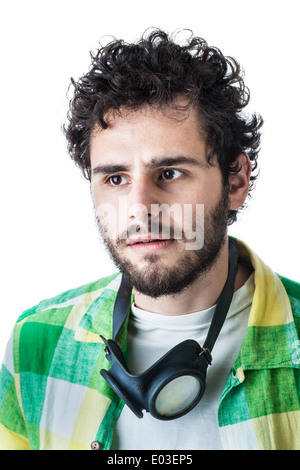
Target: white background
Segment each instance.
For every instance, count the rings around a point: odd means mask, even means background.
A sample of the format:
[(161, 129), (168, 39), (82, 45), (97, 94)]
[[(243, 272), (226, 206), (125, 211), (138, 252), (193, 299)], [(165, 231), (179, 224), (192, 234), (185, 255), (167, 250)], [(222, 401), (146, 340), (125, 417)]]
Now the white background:
[(265, 122), (260, 159), (261, 176), (248, 209), (230, 231), (250, 245), (274, 270), (298, 281), (300, 259), (298, 243), (299, 195), (299, 85), (299, 0), (204, 1), (200, 0), (105, 1), (87, 0), (7, 0), (1, 2), (0, 19), (1, 167), (1, 227), (0, 254), (1, 266), (0, 357), (4, 352), (4, 348), (13, 325), (22, 311), (49, 297), (109, 274), (115, 269), (100, 243), (95, 224), (88, 183), (67, 155), (65, 141), (60, 128), (65, 119), (68, 103), (66, 95), (71, 75), (76, 79), (87, 71), (90, 61), (89, 50), (97, 48), (101, 36), (112, 35), (130, 41), (137, 39), (147, 27), (157, 26), (171, 32), (177, 28), (189, 28), (226, 54), (236, 57), (246, 71), (246, 83), (250, 87), (252, 98), (249, 110), (255, 110), (263, 115)]

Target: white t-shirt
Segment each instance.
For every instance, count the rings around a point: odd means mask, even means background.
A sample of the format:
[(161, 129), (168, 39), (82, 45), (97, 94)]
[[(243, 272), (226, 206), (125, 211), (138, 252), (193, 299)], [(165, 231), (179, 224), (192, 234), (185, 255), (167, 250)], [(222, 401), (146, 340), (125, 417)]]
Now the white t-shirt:
[[(125, 405), (114, 427), (114, 434), (111, 449), (116, 450), (160, 450), (223, 449), (219, 433), (217, 415), (220, 399), (229, 373), (236, 359), (246, 332), (249, 314), (252, 302), (254, 289), (254, 275), (252, 274), (245, 284), (234, 293), (231, 305), (224, 324), (212, 352), (213, 360), (207, 371), (206, 388), (204, 395), (195, 408), (187, 414), (174, 420), (164, 421), (154, 418), (148, 413), (144, 411), (144, 417), (140, 419)], [(177, 316), (167, 316), (141, 310), (133, 305), (128, 328), (128, 366), (130, 371), (135, 374), (143, 372), (174, 346), (187, 339), (194, 339), (202, 346), (206, 338), (215, 308), (215, 306), (203, 311)]]

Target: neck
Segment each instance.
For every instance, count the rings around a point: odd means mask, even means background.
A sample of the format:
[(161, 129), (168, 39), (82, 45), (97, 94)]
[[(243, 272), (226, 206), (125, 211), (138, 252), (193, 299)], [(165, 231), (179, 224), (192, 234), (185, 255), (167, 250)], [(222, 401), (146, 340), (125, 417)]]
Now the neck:
[[(215, 262), (210, 270), (200, 275), (196, 281), (191, 285), (178, 294), (170, 296), (165, 296), (155, 299), (135, 291), (135, 305), (140, 309), (164, 315), (172, 316), (182, 315), (208, 309), (212, 306), (215, 305), (224, 286), (228, 275), (228, 240), (226, 240)], [(252, 270), (240, 264), (239, 263), (234, 288), (235, 291), (243, 285), (251, 274)]]

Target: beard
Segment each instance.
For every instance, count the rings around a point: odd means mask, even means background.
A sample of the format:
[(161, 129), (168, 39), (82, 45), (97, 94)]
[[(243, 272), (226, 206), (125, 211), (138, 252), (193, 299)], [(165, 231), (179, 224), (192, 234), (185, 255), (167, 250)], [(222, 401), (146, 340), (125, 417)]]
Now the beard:
[[(226, 240), (227, 234), (229, 199), (228, 192), (228, 186), (224, 186), (221, 197), (215, 207), (206, 214), (204, 218), (204, 245), (199, 249), (192, 250), (182, 249), (182, 253), (177, 259), (176, 263), (171, 267), (164, 266), (160, 259), (160, 254), (147, 254), (142, 256), (143, 263), (134, 263), (123, 254), (123, 250), (126, 245), (126, 240), (124, 240), (124, 235), (113, 239), (108, 236), (107, 228), (102, 225), (100, 220), (97, 218), (98, 225), (100, 233), (112, 260), (117, 267), (125, 276), (130, 285), (139, 292), (152, 298), (158, 298), (162, 296), (173, 296), (180, 293), (192, 284), (213, 266), (217, 259)], [(139, 232), (139, 226), (136, 225), (129, 228), (127, 234)], [(181, 240), (176, 240), (176, 243), (180, 243), (183, 247), (187, 240), (183, 234)], [(141, 233), (151, 233), (150, 221), (149, 227)], [(170, 239), (175, 231), (169, 226)], [(197, 221), (193, 220), (193, 231), (197, 229), (196, 222)], [(160, 233), (163, 233), (163, 227), (159, 224)]]

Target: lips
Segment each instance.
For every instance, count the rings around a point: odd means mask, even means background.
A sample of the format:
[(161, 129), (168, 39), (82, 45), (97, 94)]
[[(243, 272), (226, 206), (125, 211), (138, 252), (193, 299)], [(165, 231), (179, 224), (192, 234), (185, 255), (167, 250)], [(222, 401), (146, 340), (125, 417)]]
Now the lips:
[(127, 243), (128, 248), (138, 253), (152, 253), (160, 251), (165, 249), (172, 245), (175, 239), (165, 239), (161, 238), (155, 239), (151, 239), (150, 237), (144, 238), (139, 237), (139, 238), (130, 239)]
[(140, 238), (134, 238), (127, 241), (127, 245), (131, 246), (139, 244), (143, 244), (156, 243), (167, 241), (169, 241), (172, 239), (154, 238), (156, 239), (149, 237), (142, 238), (138, 237)]

